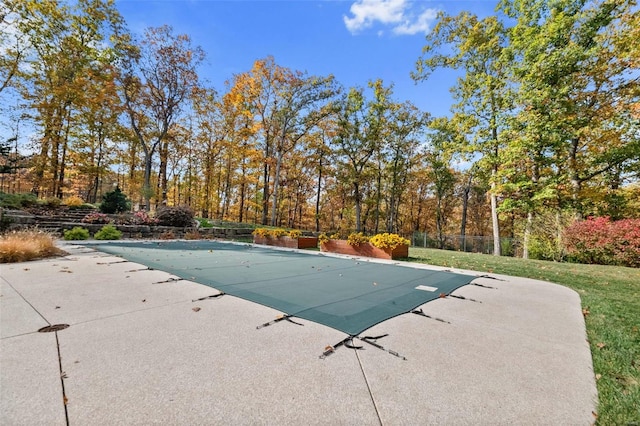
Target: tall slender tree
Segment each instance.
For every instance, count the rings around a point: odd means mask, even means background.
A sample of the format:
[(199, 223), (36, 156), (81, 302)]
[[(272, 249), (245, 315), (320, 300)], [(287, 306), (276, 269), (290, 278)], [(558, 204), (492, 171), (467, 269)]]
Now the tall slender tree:
[(491, 170), (491, 190), (490, 195), (494, 248), (493, 253), (497, 256), (501, 255), (500, 226), (498, 214), (498, 174), (501, 162), (500, 155), (506, 144), (502, 132), (506, 125), (506, 120), (512, 112), (509, 99), (510, 83), (508, 69), (504, 60), (504, 50), (508, 43), (507, 32), (503, 24), (496, 15), (481, 19), (467, 11), (452, 17), (442, 12), (434, 29), (427, 37), (422, 56), (417, 62), (412, 77), (417, 81), (425, 81), (435, 69), (448, 68), (462, 70), (463, 74), (452, 89), (453, 95), (457, 102), (452, 109), (459, 122), (466, 122), (466, 128), (472, 135), (471, 149), (482, 156), (481, 165)]
[(70, 138), (77, 127), (81, 125), (80, 112), (90, 100), (86, 95), (96, 85), (100, 85), (104, 75), (95, 72), (98, 64), (105, 66), (113, 60), (112, 49), (105, 45), (115, 26), (119, 25), (122, 19), (115, 8), (113, 1), (93, 0), (79, 0), (71, 5), (54, 0), (38, 1), (28, 0), (14, 3), (14, 14), (18, 14), (17, 28), (28, 41), (29, 48), (24, 60), (27, 65), (21, 76), (20, 92), (32, 111), (41, 135), (35, 148), (38, 152), (34, 167), (33, 192), (40, 193), (44, 191), (53, 196), (62, 197), (65, 184), (65, 175), (70, 147)]
[(175, 35), (171, 27), (165, 26), (147, 29), (144, 37), (139, 46), (120, 46), (127, 54), (123, 59), (123, 67), (121, 79), (122, 93), (129, 124), (144, 155), (143, 196), (147, 210), (150, 210), (152, 196), (151, 177), (154, 156), (163, 143), (171, 126), (176, 120), (192, 90), (197, 86), (198, 78), (197, 68), (204, 58), (204, 53), (201, 48), (192, 46), (190, 37), (186, 35)]
[(355, 209), (355, 226), (356, 232), (362, 232), (363, 187), (365, 174), (372, 158), (382, 145), (382, 138), (390, 107), (392, 88), (384, 86), (382, 80), (370, 81), (369, 86), (373, 93), (372, 99), (367, 100), (362, 88), (351, 88), (342, 98), (339, 105), (336, 136), (332, 143), (336, 148), (338, 157), (341, 161), (346, 177), (352, 186)]

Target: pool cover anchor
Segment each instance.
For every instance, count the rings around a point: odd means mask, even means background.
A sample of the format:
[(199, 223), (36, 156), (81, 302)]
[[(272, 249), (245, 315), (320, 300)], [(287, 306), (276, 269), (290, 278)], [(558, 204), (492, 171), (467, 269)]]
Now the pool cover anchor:
[(176, 282), (184, 280), (183, 278), (182, 278), (171, 277), (167, 279), (167, 280), (155, 282), (151, 284), (158, 284), (167, 283)]
[(304, 326), (304, 324), (296, 322), (291, 319), (292, 315), (281, 315), (275, 319), (266, 323), (260, 325), (256, 327), (256, 329), (260, 329), (272, 325), (281, 321), (285, 320), (293, 324), (301, 326)]
[(415, 314), (431, 319), (442, 322), (444, 323), (451, 324), (450, 322), (445, 320), (441, 318), (431, 316), (424, 313), (424, 312), (422, 308), (421, 309), (417, 309), (410, 312), (414, 314)]
[(154, 269), (155, 268), (147, 267), (145, 268), (131, 270), (125, 271), (128, 273), (132, 272), (149, 271), (153, 271)]
[(491, 286), (475, 283), (470, 283), (470, 285), (473, 285), (479, 287), (491, 289), (495, 289), (496, 288)]
[(332, 346), (327, 346), (324, 352), (319, 357), (320, 359), (324, 359), (335, 352), (341, 346), (356, 350), (361, 350), (365, 348), (362, 346), (357, 346), (353, 344), (353, 339), (358, 339), (363, 342), (367, 343), (381, 350), (399, 358), (403, 360), (407, 360), (407, 358), (401, 355), (397, 352), (390, 349), (388, 349), (377, 343), (377, 340), (388, 336), (388, 334), (377, 336), (366, 336), (362, 337), (358, 336), (350, 336), (344, 339), (336, 344)]
[(451, 297), (463, 300), (466, 300), (478, 303), (482, 303), (481, 301), (474, 299), (458, 295), (455, 295), (450, 293), (448, 294), (444, 293), (440, 293), (439, 297), (442, 298)]
[(97, 265), (108, 265), (124, 263), (129, 263), (129, 261), (127, 260), (117, 260), (119, 261), (105, 262), (97, 262)]
[(221, 292), (220, 293), (208, 296), (202, 297), (197, 299), (193, 299), (192, 302), (201, 301), (209, 299), (213, 299), (221, 297), (227, 293)]
[(319, 357), (320, 359), (324, 359), (335, 352), (340, 346), (344, 346), (347, 348), (356, 350), (363, 349), (363, 346), (357, 346), (353, 344), (353, 339), (358, 337), (356, 336), (349, 336), (344, 339), (333, 346), (329, 345), (325, 347), (325, 351)]
[(482, 303), (481, 301), (474, 299), (458, 295), (449, 294), (448, 296), (463, 300), (466, 300), (478, 303)]
[(388, 349), (377, 343), (377, 340), (388, 336), (388, 334), (377, 336), (373, 336), (357, 337), (362, 341), (367, 343), (379, 349), (399, 358), (403, 360), (407, 360), (407, 358), (401, 355), (397, 352), (390, 349)]
[[(486, 274), (482, 275), (476, 276), (476, 278), (483, 278), (492, 279), (498, 281), (504, 281), (506, 280), (502, 279), (488, 275), (489, 274)], [(474, 284), (477, 285), (479, 284)]]

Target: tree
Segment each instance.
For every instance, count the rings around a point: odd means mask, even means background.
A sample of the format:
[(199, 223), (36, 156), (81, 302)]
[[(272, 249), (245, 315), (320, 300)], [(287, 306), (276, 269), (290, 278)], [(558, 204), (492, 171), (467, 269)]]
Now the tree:
[(638, 124), (630, 115), (638, 99), (636, 88), (640, 78), (628, 71), (637, 65), (638, 55), (625, 40), (632, 29), (630, 16), (639, 17), (630, 1), (605, 1), (592, 3), (581, 0), (569, 0), (550, 4), (533, 4), (516, 1), (502, 1), (501, 8), (518, 22), (511, 31), (510, 53), (513, 58), (513, 71), (519, 86), (517, 102), (521, 105), (518, 120), (528, 124), (522, 136), (526, 142), (537, 141), (537, 151), (552, 153), (558, 172), (556, 182), (564, 184), (568, 190), (565, 194), (577, 214), (583, 214), (580, 197), (584, 184), (629, 162), (640, 159), (640, 143), (637, 138)]
[(444, 231), (448, 221), (448, 209), (445, 204), (454, 194), (455, 185), (457, 180), (451, 165), (454, 150), (456, 146), (456, 141), (457, 135), (451, 121), (440, 117), (432, 122), (430, 128), (429, 140), (430, 144), (425, 153), (426, 164), (428, 167), (428, 172), (427, 176), (432, 186), (436, 204), (435, 212), (436, 226), (436, 231), (438, 238), (439, 248), (443, 249), (445, 246)]
[(386, 231), (395, 233), (399, 232), (400, 207), (403, 201), (403, 197), (407, 190), (407, 185), (416, 162), (416, 158), (424, 131), (429, 119), (428, 113), (420, 112), (410, 101), (405, 103), (392, 105), (388, 137), (384, 149), (386, 160), (386, 171), (388, 183), (387, 200), (387, 216)]
[(274, 177), (274, 188), (271, 213), (271, 225), (276, 226), (276, 219), (281, 166), (285, 155), (295, 149), (302, 139), (326, 117), (333, 113), (333, 107), (327, 103), (338, 93), (333, 76), (323, 77), (307, 76), (301, 73), (294, 73), (287, 76), (284, 87), (280, 88), (278, 95), (282, 98), (282, 104), (276, 115), (278, 133), (275, 146), (276, 165)]
[(481, 19), (465, 11), (454, 17), (441, 13), (437, 25), (427, 37), (422, 56), (417, 62), (412, 77), (417, 81), (425, 81), (435, 69), (444, 68), (462, 69), (464, 73), (452, 89), (453, 96), (458, 102), (452, 108), (458, 121), (463, 124), (462, 128), (473, 135), (470, 150), (483, 156), (480, 165), (491, 170), (491, 190), (490, 194), (494, 249), (494, 255), (501, 255), (500, 238), (500, 227), (498, 215), (498, 172), (500, 168), (500, 154), (506, 143), (502, 133), (510, 112), (508, 67), (503, 59), (503, 53), (508, 41), (506, 29), (496, 15)]
[(23, 61), (28, 45), (25, 35), (20, 31), (18, 21), (21, 17), (17, 12), (19, 3), (15, 0), (5, 0), (0, 6), (0, 94), (7, 88), (11, 86), (12, 82), (19, 73), (20, 65)]
[(129, 201), (124, 193), (123, 194), (118, 186), (114, 190), (109, 192), (104, 195), (100, 207), (101, 212), (110, 214), (117, 213), (121, 213), (129, 210), (131, 206)]
[(389, 109), (390, 96), (392, 92), (392, 87), (384, 87), (381, 80), (369, 82), (369, 87), (373, 92), (373, 98), (367, 101), (362, 88), (351, 88), (341, 99), (338, 105), (337, 124), (337, 132), (333, 143), (337, 150), (337, 154), (341, 159), (346, 175), (352, 186), (355, 205), (355, 232), (362, 232), (362, 205), (363, 199), (362, 188), (364, 181), (365, 172), (371, 158), (381, 146), (381, 138)]
[[(284, 159), (319, 122), (332, 111), (326, 104), (339, 92), (333, 76), (323, 77), (312, 76), (277, 65), (273, 57), (269, 57), (255, 61), (251, 71), (235, 76), (233, 91), (242, 97), (240, 102), (253, 113), (260, 129), (260, 142), (263, 153), (262, 223), (266, 225), (269, 208), (269, 201), (271, 201), (270, 223), (275, 226), (280, 184), (280, 172)], [(273, 191), (269, 190), (273, 176)]]
[(40, 139), (36, 148), (39, 153), (35, 160), (33, 190), (37, 194), (43, 191), (62, 198), (71, 137), (81, 124), (79, 111), (91, 101), (87, 95), (93, 87), (100, 84), (101, 74), (94, 71), (109, 64), (113, 59), (113, 50), (104, 44), (121, 20), (113, 1), (91, 0), (79, 0), (71, 6), (54, 0), (38, 1), (29, 0), (15, 3), (14, 13), (18, 15), (17, 28), (29, 43), (28, 55), (23, 56), (27, 65), (21, 74), (20, 93), (35, 114), (35, 120), (40, 129)]
[(332, 151), (330, 145), (331, 141), (336, 135), (336, 124), (334, 116), (330, 116), (320, 122), (314, 132), (309, 135), (306, 147), (309, 154), (309, 158), (313, 160), (314, 166), (313, 172), (317, 175), (315, 194), (315, 229), (317, 233), (321, 230), (321, 197), (323, 190), (323, 182), (326, 178), (327, 173), (330, 169)]
[(124, 138), (123, 130), (119, 121), (122, 109), (116, 85), (117, 70), (110, 62), (93, 62), (86, 71), (86, 78), (94, 84), (87, 85), (83, 95), (84, 99), (78, 110), (78, 128), (73, 131), (74, 140), (71, 146), (72, 151), (70, 155), (74, 169), (80, 174), (79, 184), (80, 192), (87, 202), (94, 203), (99, 199), (99, 193), (104, 176), (108, 175), (109, 167), (113, 162), (116, 142)]
[(129, 123), (144, 154), (144, 167), (143, 192), (146, 208), (150, 210), (150, 200), (152, 196), (151, 177), (153, 158), (180, 112), (186, 98), (196, 86), (198, 80), (197, 67), (204, 59), (204, 53), (201, 48), (192, 46), (190, 38), (186, 35), (174, 35), (171, 26), (146, 29), (145, 37), (139, 46), (121, 46), (126, 55), (123, 59), (123, 69), (121, 77), (122, 93), (125, 109), (129, 119)]
[(571, 209), (578, 217), (588, 214), (593, 201), (607, 197), (603, 190), (618, 186), (621, 174), (634, 162), (640, 161), (640, 144), (637, 119), (633, 119), (633, 108), (638, 102), (637, 85), (640, 79), (628, 71), (638, 64), (638, 51), (628, 37), (633, 33), (639, 14), (629, 1), (598, 1), (567, 0), (553, 3), (530, 3), (518, 1), (503, 1), (499, 7), (517, 23), (510, 31), (510, 45), (506, 50), (512, 76), (517, 88), (515, 99), (517, 111), (512, 128), (512, 143), (505, 157), (507, 189), (511, 194), (510, 208), (525, 212), (527, 217), (524, 233), (524, 257), (528, 257), (528, 248), (534, 216), (548, 209), (555, 209), (558, 239), (561, 234), (561, 211)]

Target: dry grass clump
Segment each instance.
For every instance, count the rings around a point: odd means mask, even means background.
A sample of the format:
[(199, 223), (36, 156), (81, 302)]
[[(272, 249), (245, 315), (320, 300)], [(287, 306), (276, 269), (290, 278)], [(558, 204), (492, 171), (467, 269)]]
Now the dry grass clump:
[(10, 232), (0, 236), (0, 263), (19, 262), (50, 257), (65, 253), (55, 246), (54, 239), (49, 233), (37, 230), (22, 230)]

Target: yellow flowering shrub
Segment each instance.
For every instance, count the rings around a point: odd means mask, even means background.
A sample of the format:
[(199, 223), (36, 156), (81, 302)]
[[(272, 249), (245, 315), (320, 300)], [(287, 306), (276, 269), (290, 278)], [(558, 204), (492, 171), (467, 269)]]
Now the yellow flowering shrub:
[(364, 243), (369, 242), (369, 238), (366, 236), (361, 232), (357, 233), (352, 233), (348, 236), (347, 241), (349, 245), (355, 246), (359, 246), (359, 245)]
[(263, 238), (267, 237), (269, 234), (269, 230), (265, 228), (256, 228), (253, 232), (252, 234), (255, 236)]
[(380, 234), (377, 234), (369, 239), (369, 242), (373, 245), (379, 248), (385, 249), (389, 249), (393, 250), (400, 245), (409, 245), (410, 241), (407, 239), (402, 237), (397, 234), (391, 233), (384, 233)]
[(288, 234), (289, 237), (295, 239), (297, 239), (302, 236), (302, 231), (298, 230), (290, 230)]

